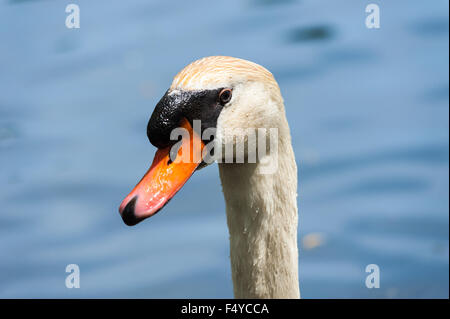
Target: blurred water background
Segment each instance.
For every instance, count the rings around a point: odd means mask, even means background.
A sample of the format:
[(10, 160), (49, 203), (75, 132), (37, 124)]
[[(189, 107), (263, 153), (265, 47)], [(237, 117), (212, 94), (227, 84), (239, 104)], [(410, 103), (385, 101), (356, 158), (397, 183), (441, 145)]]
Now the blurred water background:
[[(65, 26), (67, 1), (0, 1), (0, 288), (0, 297), (180, 297), (232, 297), (228, 242), (224, 203), (216, 164), (197, 173), (159, 215), (132, 228), (124, 225), (117, 211), (120, 202), (146, 171), (155, 151), (146, 138), (146, 123), (156, 103), (170, 85), (172, 77), (185, 65), (198, 58), (211, 55), (229, 55), (255, 61), (271, 70), (282, 88), (299, 168), (300, 248), (300, 284), (303, 298), (448, 298), (449, 280), (449, 82), (448, 1), (377, 1), (381, 11), (381, 29), (365, 28), (367, 1), (270, 0), (224, 1), (74, 1), (81, 9), (81, 28), (69, 30)], [(77, 263), (81, 270), (81, 289), (65, 288), (66, 264)], [(381, 268), (381, 288), (365, 288), (365, 266), (374, 263)]]

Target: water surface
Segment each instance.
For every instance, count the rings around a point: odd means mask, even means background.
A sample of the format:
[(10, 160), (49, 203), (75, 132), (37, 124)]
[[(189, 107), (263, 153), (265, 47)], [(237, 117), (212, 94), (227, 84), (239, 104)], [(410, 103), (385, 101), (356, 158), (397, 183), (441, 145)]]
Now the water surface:
[[(155, 150), (146, 140), (146, 123), (154, 107), (180, 69), (197, 58), (212, 55), (230, 55), (254, 61), (272, 70), (282, 89), (299, 169), (300, 249), (300, 281), (303, 298), (448, 298), (449, 268), (448, 172), (449, 164), (448, 1), (390, 1), (381, 3), (381, 28), (377, 30), (365, 28), (365, 1), (277, 1), (177, 2), (137, 0), (120, 2), (80, 0), (81, 28), (73, 31), (65, 27), (65, 3), (58, 1), (9, 1), (0, 2), (0, 167), (0, 297), (178, 297), (232, 297), (225, 209), (216, 165), (198, 172), (159, 215), (131, 229), (123, 224), (117, 212), (118, 205), (149, 166)], [(81, 267), (81, 289), (65, 288), (65, 267), (72, 262)], [(381, 288), (365, 288), (366, 265), (375, 263), (381, 269)]]

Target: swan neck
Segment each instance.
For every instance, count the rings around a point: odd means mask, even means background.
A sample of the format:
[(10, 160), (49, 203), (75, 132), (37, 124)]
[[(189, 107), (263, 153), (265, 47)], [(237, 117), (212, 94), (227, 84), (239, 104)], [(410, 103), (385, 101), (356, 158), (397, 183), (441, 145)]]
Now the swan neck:
[(297, 232), (298, 217), (297, 212), (297, 170), (289, 137), (285, 144), (282, 140), (279, 146), (278, 158), (279, 164), (278, 169), (272, 174), (260, 174), (259, 164), (219, 164), (219, 169), (226, 205), (227, 220), (230, 237), (230, 255), (234, 292), (235, 298), (299, 298)]

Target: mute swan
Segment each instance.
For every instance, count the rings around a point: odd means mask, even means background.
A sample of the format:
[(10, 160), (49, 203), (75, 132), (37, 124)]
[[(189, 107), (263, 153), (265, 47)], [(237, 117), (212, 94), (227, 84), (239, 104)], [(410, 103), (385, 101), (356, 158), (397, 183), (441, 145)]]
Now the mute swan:
[[(264, 160), (278, 163), (275, 171), (268, 174), (261, 173), (262, 163), (260, 158), (254, 163), (219, 163), (219, 172), (226, 204), (226, 212), (230, 238), (230, 254), (234, 296), (238, 298), (299, 298), (297, 231), (298, 216), (297, 209), (297, 169), (282, 97), (277, 83), (271, 73), (261, 66), (249, 61), (225, 56), (214, 56), (204, 58), (191, 63), (175, 76), (171, 86), (156, 106), (147, 126), (147, 134), (151, 143), (158, 148), (153, 163), (147, 173), (120, 205), (119, 212), (127, 225), (134, 225), (158, 212), (175, 194), (196, 170), (207, 165), (197, 158), (185, 163), (172, 162), (170, 150), (174, 143), (170, 138), (171, 131), (177, 127), (184, 127), (191, 136), (187, 139), (182, 139), (181, 146), (190, 146), (193, 151), (204, 150), (205, 144), (202, 133), (211, 127), (217, 130), (212, 143), (219, 151), (227, 145), (235, 145), (240, 141), (248, 142), (248, 137), (239, 134), (239, 128), (276, 128), (278, 132), (276, 152), (271, 152)], [(201, 132), (192, 130), (193, 120), (201, 120)]]

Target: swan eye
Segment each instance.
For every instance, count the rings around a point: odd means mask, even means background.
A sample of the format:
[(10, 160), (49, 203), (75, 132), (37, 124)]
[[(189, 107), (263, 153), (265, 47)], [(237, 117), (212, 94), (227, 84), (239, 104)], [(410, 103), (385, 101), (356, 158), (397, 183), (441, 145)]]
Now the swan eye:
[(221, 104), (224, 105), (230, 101), (232, 96), (232, 90), (227, 88), (222, 90), (221, 91), (219, 94), (219, 99)]

